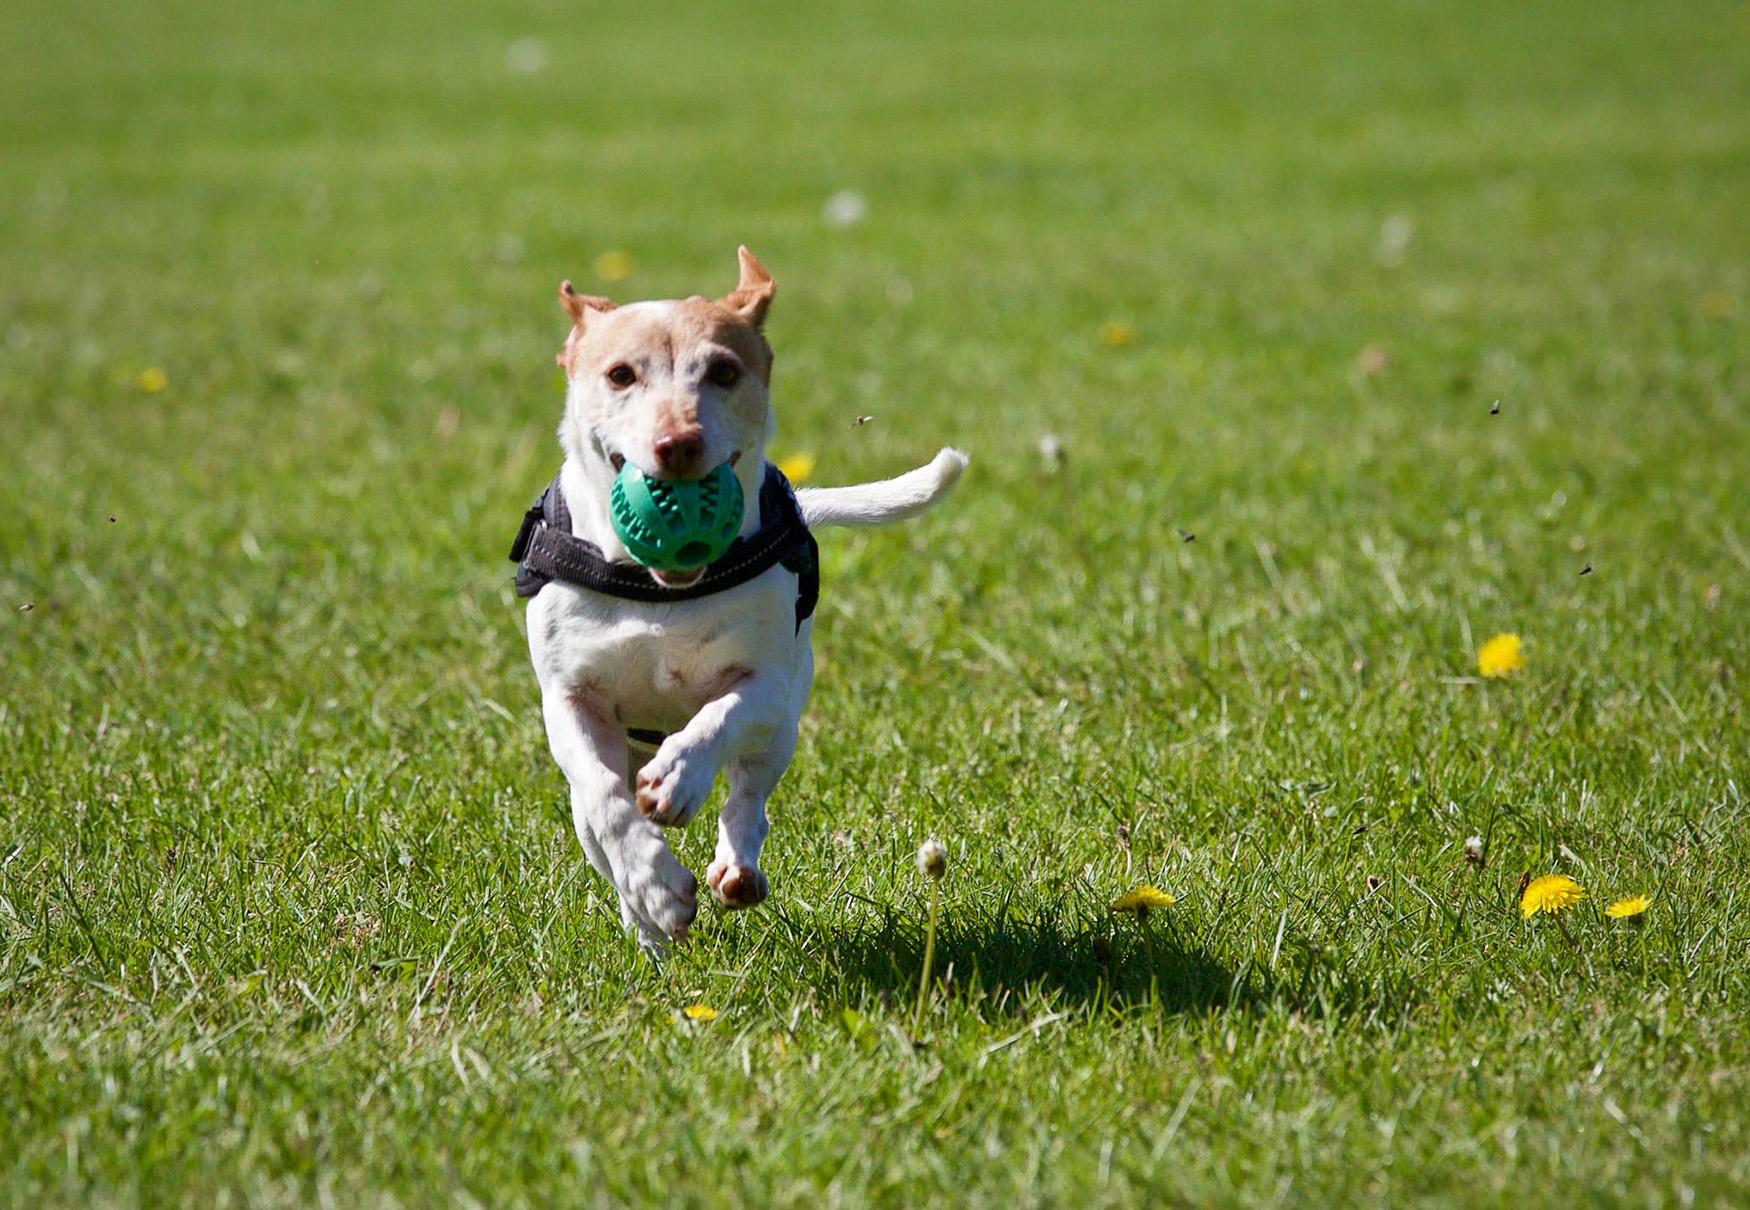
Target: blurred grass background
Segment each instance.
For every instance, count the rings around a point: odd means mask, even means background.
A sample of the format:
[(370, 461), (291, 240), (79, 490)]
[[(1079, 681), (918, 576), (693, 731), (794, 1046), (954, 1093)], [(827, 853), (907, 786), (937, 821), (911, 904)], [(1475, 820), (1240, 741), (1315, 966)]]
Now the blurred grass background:
[[(85, 1204), (671, 1202), (1080, 1204), (1553, 1203), (1561, 1190), (1603, 1205), (1734, 1204), (1746, 1197), (1743, 878), (1750, 256), (1750, 6), (1740, 3), (1064, 5), (57, 4), (14, 0), (0, 15), (0, 1038), (0, 1197)], [(959, 443), (975, 468), (942, 512), (902, 530), (827, 536), (819, 679), (801, 753), (775, 803), (768, 909), (702, 920), (695, 942), (660, 974), (637, 961), (575, 845), (542, 737), (503, 549), (557, 460), (559, 278), (623, 299), (727, 291), (742, 242), (775, 272), (777, 453), (812, 453), (818, 483), (887, 475)], [(912, 848), (929, 833), (951, 842), (945, 985), (919, 1054), (894, 1036), (921, 951)], [(1518, 873), (1567, 870), (1597, 893), (1657, 892), (1648, 929), (1611, 932), (1588, 905), (1576, 947), (1511, 910)], [(1179, 895), (1182, 909), (1146, 947), (1103, 904), (1144, 878)], [(1531, 666), (1512, 684), (1475, 684), (1474, 647), (1497, 629), (1524, 633)], [(723, 1011), (705, 1031), (670, 1020), (691, 1001)], [(1468, 871), (1458, 845), (1486, 834), (1490, 867)], [(860, 222), (830, 220), (843, 192), (863, 199)], [(676, 839), (699, 866), (705, 832)]]

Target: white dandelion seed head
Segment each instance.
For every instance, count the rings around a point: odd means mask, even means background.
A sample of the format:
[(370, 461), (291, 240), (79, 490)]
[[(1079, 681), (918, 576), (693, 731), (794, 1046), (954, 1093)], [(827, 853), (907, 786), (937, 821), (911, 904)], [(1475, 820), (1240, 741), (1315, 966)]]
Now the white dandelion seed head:
[(538, 37), (528, 36), (514, 40), (506, 50), (504, 60), (506, 69), (515, 75), (530, 76), (540, 73), (548, 63), (549, 55), (547, 44)]
[(1414, 233), (1414, 222), (1409, 216), (1396, 214), (1385, 219), (1381, 226), (1377, 248), (1377, 258), (1382, 264), (1393, 265), (1401, 262)]
[(822, 208), (822, 219), (830, 227), (841, 229), (857, 225), (865, 220), (868, 214), (868, 201), (860, 191), (848, 189), (836, 192), (827, 199)]

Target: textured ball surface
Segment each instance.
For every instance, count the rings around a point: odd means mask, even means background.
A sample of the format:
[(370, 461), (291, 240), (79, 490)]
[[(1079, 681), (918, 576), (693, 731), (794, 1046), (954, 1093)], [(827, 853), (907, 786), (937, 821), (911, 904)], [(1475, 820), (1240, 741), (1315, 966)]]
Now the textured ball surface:
[(726, 462), (701, 479), (675, 482), (649, 479), (628, 461), (617, 474), (610, 496), (610, 517), (615, 533), (635, 561), (659, 571), (677, 571), (698, 568), (721, 557), (736, 538), (744, 516), (743, 489)]

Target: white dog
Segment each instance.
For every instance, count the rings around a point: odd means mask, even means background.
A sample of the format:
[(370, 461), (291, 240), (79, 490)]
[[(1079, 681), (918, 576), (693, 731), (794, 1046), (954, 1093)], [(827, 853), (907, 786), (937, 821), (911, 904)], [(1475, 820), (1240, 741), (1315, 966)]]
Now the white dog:
[[(684, 936), (697, 914), (696, 879), (670, 852), (659, 826), (685, 826), (704, 804), (720, 769), (730, 787), (706, 884), (727, 909), (757, 906), (769, 890), (757, 858), (768, 830), (765, 805), (795, 752), (799, 717), (812, 686), (811, 613), (818, 584), (816, 553), (808, 527), (881, 523), (913, 515), (946, 494), (967, 463), (964, 453), (945, 448), (926, 466), (884, 482), (794, 493), (764, 457), (774, 426), (768, 395), (772, 355), (761, 328), (775, 289), (769, 273), (742, 247), (739, 286), (725, 298), (616, 304), (560, 286), (560, 299), (574, 325), (558, 357), (569, 384), (559, 438), (565, 458), (558, 477), (526, 518), (511, 558), (519, 561), (518, 591), (533, 598), (526, 619), (551, 752), (570, 783), (574, 828), (592, 864), (617, 889), (624, 924), (653, 952)], [(747, 501), (741, 536), (729, 553), (699, 572), (662, 573), (632, 563), (610, 520), (609, 497), (617, 473), (627, 461), (653, 480), (691, 480), (729, 463)]]

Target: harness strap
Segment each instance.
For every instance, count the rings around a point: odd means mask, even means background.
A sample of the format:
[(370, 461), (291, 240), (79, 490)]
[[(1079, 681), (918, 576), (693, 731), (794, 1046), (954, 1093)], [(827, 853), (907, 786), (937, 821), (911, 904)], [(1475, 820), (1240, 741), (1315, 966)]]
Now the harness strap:
[(666, 603), (697, 599), (740, 586), (779, 564), (798, 576), (796, 628), (814, 613), (819, 593), (819, 547), (806, 525), (791, 485), (775, 466), (768, 463), (759, 496), (760, 528), (752, 535), (741, 537), (693, 583), (678, 588), (661, 585), (639, 564), (607, 560), (597, 546), (574, 535), (558, 475), (525, 514), (509, 557), (519, 564), (515, 584), (518, 597), (531, 597), (554, 580), (622, 599), (653, 603)]

